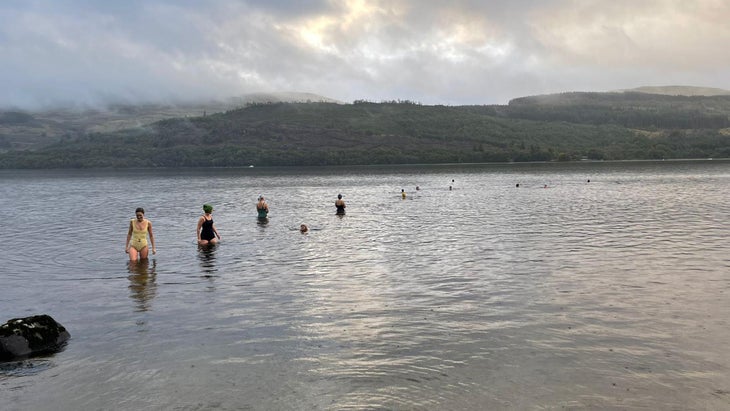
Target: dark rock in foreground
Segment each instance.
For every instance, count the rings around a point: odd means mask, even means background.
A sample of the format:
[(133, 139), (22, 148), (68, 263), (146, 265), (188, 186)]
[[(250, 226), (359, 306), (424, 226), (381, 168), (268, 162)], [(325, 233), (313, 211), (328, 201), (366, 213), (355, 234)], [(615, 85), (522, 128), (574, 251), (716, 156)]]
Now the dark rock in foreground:
[(70, 335), (63, 326), (47, 315), (38, 315), (29, 317), (12, 319), (0, 326), (0, 361), (6, 361), (29, 356), (56, 351), (69, 339)]

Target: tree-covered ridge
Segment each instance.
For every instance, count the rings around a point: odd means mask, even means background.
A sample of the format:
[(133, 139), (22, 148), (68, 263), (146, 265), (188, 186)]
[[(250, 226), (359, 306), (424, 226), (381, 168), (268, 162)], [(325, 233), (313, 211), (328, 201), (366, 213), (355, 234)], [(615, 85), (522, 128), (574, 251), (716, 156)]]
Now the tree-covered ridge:
[(637, 92), (664, 95), (687, 96), (707, 96), (730, 95), (730, 90), (720, 89), (722, 88), (704, 87), (691, 86), (673, 85), (668, 86), (643, 86), (631, 89), (623, 90), (619, 90), (626, 92)]
[[(374, 103), (359, 101), (352, 104), (314, 103), (257, 103), (238, 109), (205, 116), (167, 119), (145, 126), (108, 133), (85, 133), (67, 137), (40, 150), (10, 151), (0, 156), (0, 168), (68, 167), (170, 167), (276, 165), (322, 165), (539, 161), (730, 157), (730, 137), (725, 129), (730, 109), (730, 98), (723, 96), (707, 98), (677, 98), (636, 93), (568, 93), (563, 95), (531, 97), (513, 100), (508, 106), (430, 106), (407, 102)], [(690, 116), (698, 127), (659, 127), (665, 124), (679, 124), (684, 116)], [(638, 126), (652, 117), (655, 124)]]
[(614, 124), (632, 128), (671, 129), (713, 129), (730, 127), (730, 95), (704, 96), (683, 96), (650, 94), (634, 92), (622, 93), (567, 93), (518, 98), (510, 101), (503, 113), (511, 117), (541, 121), (566, 121), (574, 123), (595, 124)]

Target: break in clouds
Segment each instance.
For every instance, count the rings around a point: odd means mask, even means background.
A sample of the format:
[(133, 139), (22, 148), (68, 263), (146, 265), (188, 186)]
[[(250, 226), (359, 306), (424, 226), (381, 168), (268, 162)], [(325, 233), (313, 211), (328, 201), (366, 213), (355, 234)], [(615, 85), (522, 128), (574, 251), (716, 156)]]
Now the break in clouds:
[(173, 102), (223, 98), (258, 92), (294, 91), (314, 93), (343, 101), (404, 99), (430, 104), (501, 104), (519, 96), (568, 91), (603, 91), (649, 85), (687, 85), (730, 88), (730, 54), (725, 50), (730, 41), (730, 3), (716, 0), (590, 1), (550, 0), (488, 1), (466, 0), (452, 2), (412, 0), (356, 1), (236, 1), (232, 0), (182, 1), (171, 0), (110, 2), (99, 0), (0, 1), (0, 80), (3, 85), (0, 107), (38, 108), (59, 105), (91, 106), (107, 103)]

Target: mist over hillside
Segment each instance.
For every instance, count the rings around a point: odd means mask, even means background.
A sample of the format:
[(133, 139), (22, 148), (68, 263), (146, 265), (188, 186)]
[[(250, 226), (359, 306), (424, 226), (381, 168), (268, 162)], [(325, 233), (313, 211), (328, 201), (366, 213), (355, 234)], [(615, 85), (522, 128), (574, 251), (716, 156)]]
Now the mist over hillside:
[(730, 90), (728, 90), (717, 88), (706, 87), (684, 86), (644, 86), (636, 88), (621, 90), (617, 90), (617, 92), (633, 92), (664, 95), (681, 96), (709, 96), (730, 95)]
[(0, 168), (70, 167), (175, 167), (273, 165), (318, 165), (477, 162), (655, 159), (730, 157), (730, 95), (694, 96), (626, 92), (575, 92), (517, 98), (504, 105), (462, 106), (430, 106), (408, 101), (339, 103), (313, 94), (264, 94), (236, 100), (185, 105), (110, 106), (105, 109), (80, 112), (62, 110), (33, 113), (10, 111), (0, 112)]
[(61, 107), (35, 111), (11, 109), (0, 109), (0, 149), (15, 149), (20, 150), (40, 148), (64, 139), (68, 140), (89, 133), (109, 133), (127, 129), (142, 128), (160, 120), (204, 116), (245, 107), (249, 104), (288, 102), (304, 103), (309, 102), (324, 102), (339, 103), (338, 101), (312, 93), (294, 92), (273, 92), (271, 93), (254, 93), (238, 97), (198, 102), (183, 101), (171, 103), (123, 104), (112, 104), (95, 107)]
[(730, 127), (730, 95), (696, 96), (653, 94), (632, 91), (599, 93), (595, 92), (574, 92), (524, 97), (511, 100), (501, 112), (510, 117), (540, 121), (563, 121), (581, 124), (615, 124), (630, 128), (657, 130), (682, 129), (721, 129)]

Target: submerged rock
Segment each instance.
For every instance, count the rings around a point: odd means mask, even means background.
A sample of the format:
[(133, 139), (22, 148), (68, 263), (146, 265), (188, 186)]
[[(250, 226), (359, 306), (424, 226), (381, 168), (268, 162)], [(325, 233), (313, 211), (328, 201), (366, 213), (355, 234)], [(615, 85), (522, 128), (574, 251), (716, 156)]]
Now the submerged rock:
[(38, 315), (29, 317), (12, 319), (0, 326), (0, 361), (6, 361), (39, 354), (56, 351), (69, 339), (70, 335), (64, 327), (48, 315)]

